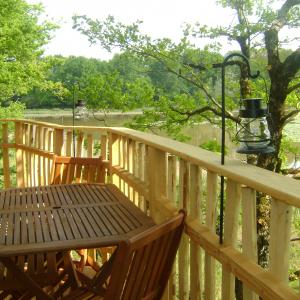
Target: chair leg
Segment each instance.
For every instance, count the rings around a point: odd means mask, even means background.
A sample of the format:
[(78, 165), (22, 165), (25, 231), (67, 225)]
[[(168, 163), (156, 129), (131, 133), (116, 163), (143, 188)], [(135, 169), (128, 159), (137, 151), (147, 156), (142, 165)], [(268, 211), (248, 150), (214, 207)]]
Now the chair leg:
[(39, 285), (26, 274), (19, 269), (18, 267), (10, 258), (6, 257), (1, 257), (1, 261), (6, 267), (9, 270), (14, 274), (16, 280), (20, 280), (27, 288), (27, 292), (28, 291), (34, 295), (36, 295), (37, 299), (50, 300), (54, 299), (46, 293), (45, 293)]
[[(62, 282), (63, 282), (52, 294), (52, 298), (56, 299), (60, 296), (62, 296), (68, 289), (73, 290), (79, 289), (77, 288), (80, 287), (80, 282), (78, 279), (76, 272), (75, 267), (70, 256), (70, 252), (66, 252), (63, 256), (64, 267), (64, 271), (62, 275)], [(65, 280), (64, 282), (64, 277), (68, 277)]]

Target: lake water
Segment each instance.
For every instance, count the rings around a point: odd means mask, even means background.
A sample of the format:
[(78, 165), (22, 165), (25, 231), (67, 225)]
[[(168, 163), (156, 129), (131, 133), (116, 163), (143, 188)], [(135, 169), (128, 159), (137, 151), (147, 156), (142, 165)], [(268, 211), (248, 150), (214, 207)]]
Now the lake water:
[[(91, 116), (86, 119), (75, 120), (74, 123), (75, 126), (123, 126), (127, 123), (130, 122), (137, 113), (113, 113), (106, 116), (104, 123), (102, 114), (95, 117)], [(219, 128), (207, 123), (196, 125), (193, 127), (185, 128), (183, 129), (184, 133), (191, 137), (188, 143), (195, 145), (199, 145), (207, 141), (214, 139), (221, 140), (221, 132)], [(60, 114), (55, 112), (50, 117), (49, 114), (38, 113), (34, 114), (27, 113), (25, 117), (29, 119), (33, 119), (39, 121), (71, 126), (73, 125), (73, 119), (71, 113)]]

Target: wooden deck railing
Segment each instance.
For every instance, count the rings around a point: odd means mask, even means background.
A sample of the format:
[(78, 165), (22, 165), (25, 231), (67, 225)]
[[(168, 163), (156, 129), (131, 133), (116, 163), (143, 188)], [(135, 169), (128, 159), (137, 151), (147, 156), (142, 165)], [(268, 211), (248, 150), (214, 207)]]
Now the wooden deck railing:
[[(4, 184), (7, 188), (14, 183), (21, 187), (48, 184), (49, 176), (53, 154), (66, 155), (71, 156), (75, 144), (76, 155), (89, 157), (101, 155), (108, 163), (109, 167), (107, 179), (115, 184), (139, 207), (150, 214), (158, 223), (184, 207), (188, 212), (185, 234), (181, 243), (177, 262), (170, 280), (169, 288), (166, 292), (165, 299), (226, 299), (234, 299), (235, 277), (239, 278), (244, 284), (243, 292), (245, 300), (258, 299), (258, 295), (265, 299), (300, 299), (300, 292), (288, 286), (291, 242), (291, 232), (296, 232), (293, 217), (300, 208), (300, 184), (296, 180), (230, 159), (222, 166), (218, 155), (202, 149), (166, 138), (123, 128), (75, 127), (76, 137), (73, 142), (73, 127), (25, 120), (2, 120), (2, 144)], [(265, 193), (271, 200), (270, 233), (269, 249), (270, 256), (268, 269), (263, 269), (257, 264), (256, 207), (256, 192)], [(226, 201), (224, 231), (224, 244), (220, 245), (216, 233), (218, 210), (219, 178), (222, 175), (226, 177)], [(14, 134), (8, 135), (8, 126), (13, 126)], [(292, 245), (300, 251), (299, 240)], [(14, 164), (16, 168), (16, 179), (11, 171)]]

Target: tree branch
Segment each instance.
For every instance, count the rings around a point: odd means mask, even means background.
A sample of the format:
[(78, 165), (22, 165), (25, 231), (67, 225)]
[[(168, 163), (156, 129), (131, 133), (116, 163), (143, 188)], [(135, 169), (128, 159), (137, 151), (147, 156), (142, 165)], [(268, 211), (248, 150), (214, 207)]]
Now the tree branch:
[(278, 12), (278, 16), (274, 22), (273, 21), (272, 27), (278, 31), (286, 24), (287, 19), (289, 11), (295, 6), (299, 5), (300, 4), (300, 0), (286, 0), (286, 1), (279, 10)]
[[(292, 80), (299, 70), (300, 68), (300, 48), (299, 48), (296, 50), (287, 57), (283, 63), (283, 71), (286, 77), (290, 80)], [(300, 3), (300, 0), (299, 1)]]
[(300, 238), (291, 238), (290, 241), (299, 241), (300, 239)]
[(286, 24), (288, 16), (289, 11), (295, 6), (300, 4), (300, 0), (286, 0), (286, 1), (281, 7), (278, 11), (277, 16), (277, 17), (272, 23), (268, 30), (265, 31), (265, 41), (268, 54), (268, 58), (269, 64), (274, 65), (280, 65), (278, 49), (279, 43), (278, 33)]
[(282, 120), (284, 123), (285, 124), (288, 122), (290, 121), (288, 120), (294, 117), (299, 113), (300, 113), (300, 109), (295, 109), (297, 110), (294, 110), (290, 112), (282, 117)]
[(294, 91), (300, 88), (300, 82), (296, 84), (288, 88), (287, 94), (288, 93), (289, 94)]
[[(216, 109), (210, 106), (206, 106), (196, 109), (192, 111), (181, 111), (177, 109), (174, 107), (170, 106), (170, 109), (175, 112), (181, 115), (185, 115), (186, 117), (186, 121), (190, 119), (192, 117), (196, 115), (200, 115), (205, 112), (208, 111), (212, 112), (216, 115), (221, 117), (222, 115), (221, 111), (219, 111)], [(239, 118), (234, 117), (233, 115), (228, 112), (225, 112), (225, 117), (237, 123), (241, 123), (240, 122)]]

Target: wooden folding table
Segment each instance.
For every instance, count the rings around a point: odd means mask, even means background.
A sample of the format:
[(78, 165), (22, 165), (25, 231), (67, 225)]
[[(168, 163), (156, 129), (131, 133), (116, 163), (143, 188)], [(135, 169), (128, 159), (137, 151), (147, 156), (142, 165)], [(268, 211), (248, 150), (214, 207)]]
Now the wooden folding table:
[[(24, 255), (38, 253), (46, 253), (54, 251), (65, 251), (73, 249), (90, 248), (95, 248), (116, 245), (121, 241), (131, 237), (154, 225), (153, 220), (135, 206), (117, 187), (111, 184), (70, 184), (68, 185), (56, 185), (35, 187), (31, 188), (9, 189), (0, 191), (0, 261), (9, 269), (14, 272), (18, 272), (17, 267), (9, 258), (18, 255)], [(28, 276), (23, 271), (21, 277), (29, 284)]]

